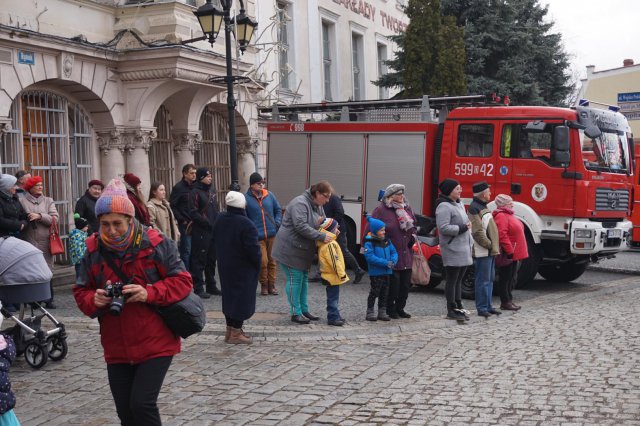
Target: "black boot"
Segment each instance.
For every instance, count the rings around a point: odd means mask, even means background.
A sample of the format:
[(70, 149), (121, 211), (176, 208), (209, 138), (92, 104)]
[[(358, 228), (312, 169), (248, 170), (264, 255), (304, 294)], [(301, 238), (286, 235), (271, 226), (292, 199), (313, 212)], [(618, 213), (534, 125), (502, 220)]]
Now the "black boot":
[(365, 271), (362, 269), (358, 269), (355, 273), (355, 278), (354, 276), (353, 284), (357, 284), (361, 282), (362, 279), (365, 274)]
[(448, 308), (447, 319), (450, 319), (460, 321), (466, 321), (465, 317), (463, 313), (458, 310), (457, 304), (453, 303), (449, 304), (448, 303)]
[(375, 312), (374, 307), (367, 308), (366, 316), (366, 320), (369, 321), (377, 321), (377, 317), (375, 314)]
[(206, 287), (206, 292), (210, 294), (211, 295), (222, 295), (222, 291), (219, 289), (218, 288), (216, 283), (215, 282), (212, 284), (207, 284)]
[(469, 316), (470, 312), (464, 308), (461, 301), (456, 301), (456, 307), (458, 311), (464, 315), (466, 321), (467, 319), (467, 322), (470, 318)]

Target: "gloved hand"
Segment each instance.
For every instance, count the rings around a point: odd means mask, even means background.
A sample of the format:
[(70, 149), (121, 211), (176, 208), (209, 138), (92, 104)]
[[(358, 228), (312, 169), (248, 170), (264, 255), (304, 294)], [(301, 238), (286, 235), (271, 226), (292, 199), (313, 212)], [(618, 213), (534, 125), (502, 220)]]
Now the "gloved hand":
[(389, 261), (387, 265), (390, 269), (393, 269), (394, 265), (395, 266), (393, 262), (391, 261)]
[(507, 254), (507, 258), (510, 259), (514, 258), (513, 257), (513, 253), (509, 253), (511, 254)]

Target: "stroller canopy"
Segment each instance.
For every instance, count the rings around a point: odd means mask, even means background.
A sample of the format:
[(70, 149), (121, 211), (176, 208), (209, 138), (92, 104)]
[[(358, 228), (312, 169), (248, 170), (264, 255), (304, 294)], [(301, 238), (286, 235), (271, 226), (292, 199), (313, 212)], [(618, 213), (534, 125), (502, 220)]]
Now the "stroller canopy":
[(31, 244), (25, 241), (12, 237), (0, 238), (0, 285), (18, 285), (42, 283), (49, 283), (52, 277), (52, 273), (41, 251)]

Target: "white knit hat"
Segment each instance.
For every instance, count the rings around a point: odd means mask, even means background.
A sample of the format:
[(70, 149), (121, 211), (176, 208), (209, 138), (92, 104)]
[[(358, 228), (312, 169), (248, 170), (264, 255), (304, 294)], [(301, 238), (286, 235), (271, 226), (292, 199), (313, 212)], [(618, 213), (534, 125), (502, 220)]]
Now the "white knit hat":
[(227, 206), (229, 206), (244, 209), (246, 205), (246, 200), (245, 196), (241, 193), (236, 191), (230, 191), (226, 196), (225, 201)]

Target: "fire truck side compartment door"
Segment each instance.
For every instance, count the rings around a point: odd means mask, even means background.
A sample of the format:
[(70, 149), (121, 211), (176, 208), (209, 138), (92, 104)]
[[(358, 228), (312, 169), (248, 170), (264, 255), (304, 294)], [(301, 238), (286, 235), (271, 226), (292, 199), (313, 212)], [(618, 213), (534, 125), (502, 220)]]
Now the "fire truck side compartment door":
[(368, 138), (367, 153), (366, 187), (365, 210), (370, 213), (379, 203), (377, 199), (379, 190), (384, 188), (393, 183), (399, 183), (405, 185), (405, 194), (415, 214), (422, 213), (424, 186), (424, 173), (430, 173), (431, 169), (425, 171), (425, 134), (418, 134), (405, 133), (401, 134), (370, 134)]
[(267, 172), (267, 188), (275, 194), (283, 207), (296, 196), (300, 195), (307, 187), (308, 181), (307, 177), (308, 165), (308, 134), (304, 133), (270, 133), (269, 138)]
[(362, 201), (363, 160), (364, 154), (364, 135), (360, 133), (311, 133), (311, 144), (310, 185), (322, 180), (328, 180), (334, 188), (336, 194), (344, 200), (353, 201)]

